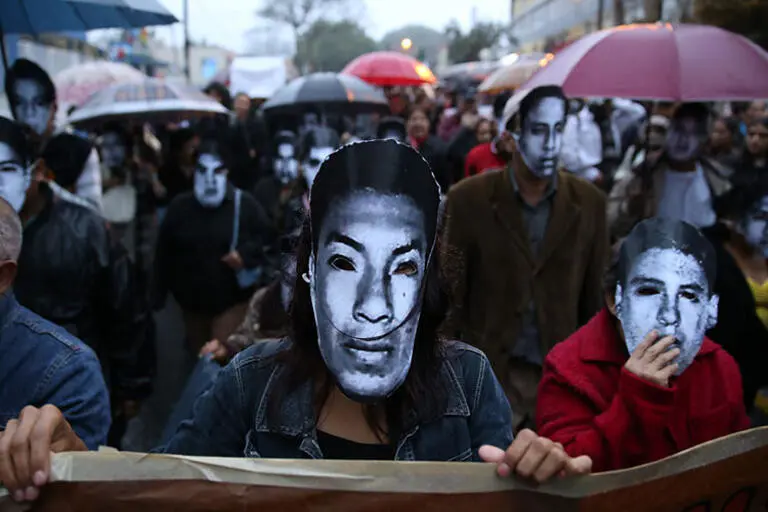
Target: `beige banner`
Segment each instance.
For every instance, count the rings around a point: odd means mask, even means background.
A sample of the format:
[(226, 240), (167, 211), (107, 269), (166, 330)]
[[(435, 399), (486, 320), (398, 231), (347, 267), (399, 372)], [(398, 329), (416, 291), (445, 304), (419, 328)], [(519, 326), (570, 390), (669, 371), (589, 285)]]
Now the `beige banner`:
[[(537, 487), (520, 480), (497, 478), (493, 464), (461, 463), (333, 461), (207, 458), (104, 451), (96, 453), (67, 453), (54, 456), (52, 472), (54, 483), (48, 486), (32, 510), (44, 512), (95, 511), (153, 511), (271, 510), (278, 507), (281, 512), (313, 510), (332, 511), (472, 511), (485, 510), (524, 511), (555, 510), (559, 511), (690, 512), (768, 510), (768, 427), (735, 434), (697, 447), (658, 462), (630, 469), (556, 481)], [(15, 512), (28, 509), (12, 502), (0, 487), (0, 512)]]

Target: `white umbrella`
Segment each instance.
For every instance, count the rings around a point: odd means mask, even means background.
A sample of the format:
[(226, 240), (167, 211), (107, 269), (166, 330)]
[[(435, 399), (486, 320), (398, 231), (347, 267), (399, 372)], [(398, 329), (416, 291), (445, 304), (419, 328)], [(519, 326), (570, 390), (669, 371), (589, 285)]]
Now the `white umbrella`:
[(185, 84), (172, 83), (159, 79), (149, 78), (140, 83), (129, 83), (112, 86), (95, 94), (79, 108), (74, 111), (68, 120), (74, 126), (85, 129), (92, 129), (108, 121), (115, 121), (141, 123), (150, 122), (174, 122), (213, 115), (228, 115), (229, 111), (219, 103), (192, 87)]

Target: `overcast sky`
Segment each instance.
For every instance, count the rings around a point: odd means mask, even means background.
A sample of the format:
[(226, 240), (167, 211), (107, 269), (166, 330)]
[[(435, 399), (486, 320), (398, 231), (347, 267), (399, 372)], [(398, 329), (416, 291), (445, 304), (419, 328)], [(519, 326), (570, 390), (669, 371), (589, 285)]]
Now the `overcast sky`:
[[(371, 36), (378, 39), (391, 30), (409, 24), (423, 24), (440, 30), (454, 17), (465, 27), (470, 26), (474, 2), (478, 21), (489, 21), (508, 22), (510, 0), (477, 0), (473, 1), (449, 0), (367, 0), (366, 4), (364, 25)], [(189, 0), (190, 30), (192, 36), (197, 39), (205, 38), (209, 43), (221, 45), (235, 51), (243, 51), (245, 42), (244, 33), (259, 23), (254, 13), (262, 0)], [(180, 26), (158, 29), (158, 35), (180, 45), (183, 32)], [(183, 19), (183, 0), (160, 0), (163, 4), (179, 18)]]

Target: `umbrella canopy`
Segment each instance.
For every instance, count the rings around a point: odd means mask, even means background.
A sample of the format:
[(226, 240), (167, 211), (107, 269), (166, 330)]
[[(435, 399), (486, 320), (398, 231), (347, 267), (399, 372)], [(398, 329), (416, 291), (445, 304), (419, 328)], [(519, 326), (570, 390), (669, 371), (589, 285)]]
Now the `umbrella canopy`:
[(373, 52), (363, 55), (353, 60), (342, 70), (342, 74), (355, 76), (370, 84), (381, 86), (407, 86), (420, 85), (425, 83), (434, 84), (437, 80), (431, 70), (424, 64), (410, 56), (396, 52)]
[(275, 114), (284, 113), (300, 113), (310, 106), (352, 114), (369, 112), (377, 110), (384, 111), (388, 108), (388, 101), (382, 92), (354, 76), (331, 73), (315, 73), (295, 79), (274, 93), (268, 101), (262, 107), (264, 111)]
[(494, 72), (480, 84), (478, 91), (486, 93), (495, 94), (516, 89), (528, 80), (541, 68), (549, 62), (543, 58), (537, 60), (521, 58), (512, 64), (501, 68)]
[(121, 121), (138, 123), (153, 122), (174, 122), (212, 115), (228, 115), (229, 111), (220, 104), (193, 87), (182, 84), (173, 84), (157, 79), (149, 78), (140, 83), (121, 84), (109, 87), (95, 94), (71, 115), (68, 120), (74, 126), (85, 129), (93, 129), (108, 121)]
[(36, 34), (50, 32), (73, 31), (85, 31), (102, 28), (135, 28), (153, 25), (175, 24), (178, 20), (156, 0), (5, 0), (0, 3), (0, 31), (6, 34), (17, 33)]
[(62, 71), (54, 77), (54, 83), (56, 87), (57, 100), (64, 106), (73, 105), (80, 106), (93, 94), (109, 86), (122, 83), (135, 83), (142, 82), (148, 77), (130, 65), (122, 63), (105, 61), (96, 61), (72, 66)]
[(457, 79), (468, 79), (477, 81), (478, 83), (484, 80), (498, 68), (499, 64), (493, 61), (474, 61), (455, 64), (446, 68), (439, 73), (441, 78), (446, 80)]
[(768, 95), (768, 53), (743, 37), (712, 26), (657, 24), (639, 24), (621, 26), (587, 35), (556, 54), (553, 60), (522, 86), (527, 90), (542, 85), (560, 85), (569, 97), (619, 97), (633, 99), (671, 101), (713, 101), (762, 99)]

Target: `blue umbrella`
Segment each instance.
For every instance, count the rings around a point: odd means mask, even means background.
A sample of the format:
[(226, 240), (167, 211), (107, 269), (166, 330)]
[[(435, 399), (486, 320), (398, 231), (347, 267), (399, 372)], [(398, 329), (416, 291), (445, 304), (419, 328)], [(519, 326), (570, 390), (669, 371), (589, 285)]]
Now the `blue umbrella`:
[(136, 28), (155, 25), (165, 25), (175, 23), (179, 20), (160, 4), (159, 0), (0, 0), (0, 50), (6, 70), (7, 65), (3, 34), (34, 34), (69, 31), (80, 32), (104, 28)]

